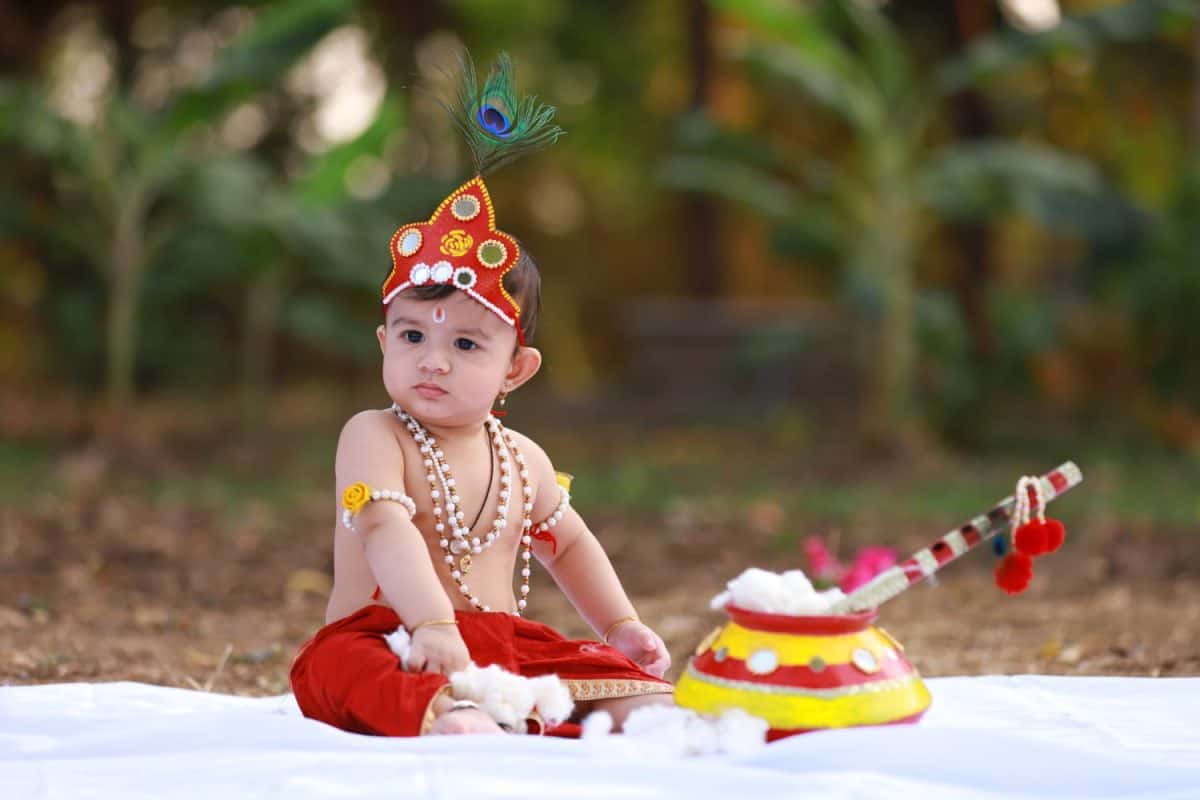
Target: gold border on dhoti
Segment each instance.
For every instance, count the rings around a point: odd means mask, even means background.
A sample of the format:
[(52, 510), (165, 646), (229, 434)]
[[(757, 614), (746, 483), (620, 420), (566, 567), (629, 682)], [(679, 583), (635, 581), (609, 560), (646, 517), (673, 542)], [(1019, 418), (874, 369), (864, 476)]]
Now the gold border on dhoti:
[(656, 694), (671, 694), (675, 690), (671, 684), (652, 681), (625, 679), (559, 679), (565, 685), (574, 701), (588, 701)]

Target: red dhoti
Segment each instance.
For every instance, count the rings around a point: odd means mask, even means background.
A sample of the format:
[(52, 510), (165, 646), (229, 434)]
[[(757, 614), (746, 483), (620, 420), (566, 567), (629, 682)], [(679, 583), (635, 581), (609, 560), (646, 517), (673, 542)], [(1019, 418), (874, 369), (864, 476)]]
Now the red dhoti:
[[(432, 704), (449, 682), (444, 674), (405, 672), (384, 638), (403, 623), (393, 609), (380, 605), (370, 605), (349, 616), (325, 626), (303, 645), (291, 668), (291, 686), (303, 714), (347, 731), (379, 735), (412, 736), (426, 732), (433, 719)], [(482, 667), (494, 664), (527, 678), (556, 673), (576, 702), (672, 692), (672, 685), (641, 670), (633, 661), (612, 647), (590, 640), (568, 640), (548, 626), (501, 612), (456, 612), (459, 631), (475, 664)]]

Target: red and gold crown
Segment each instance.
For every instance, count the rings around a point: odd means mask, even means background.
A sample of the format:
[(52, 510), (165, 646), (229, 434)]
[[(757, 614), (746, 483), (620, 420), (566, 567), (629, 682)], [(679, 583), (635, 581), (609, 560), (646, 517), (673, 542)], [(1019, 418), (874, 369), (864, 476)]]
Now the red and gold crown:
[(524, 343), (519, 322), (521, 308), (501, 283), (503, 276), (515, 266), (520, 254), (517, 240), (496, 228), (494, 206), (482, 178), (477, 176), (458, 188), (441, 203), (428, 222), (403, 224), (392, 236), (390, 248), (393, 267), (382, 287), (382, 302), (384, 306), (407, 288), (431, 285), (450, 285), (463, 291), (517, 330), (518, 338)]

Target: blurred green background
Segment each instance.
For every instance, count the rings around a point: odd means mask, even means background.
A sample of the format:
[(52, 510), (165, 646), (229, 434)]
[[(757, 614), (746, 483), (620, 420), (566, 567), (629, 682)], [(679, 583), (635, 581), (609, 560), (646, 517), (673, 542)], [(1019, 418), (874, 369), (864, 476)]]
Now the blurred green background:
[(890, 0), (576, 0), (186, 3), (128, 1), (0, 4), (0, 501), (15, 506), (41, 486), (118, 475), (153, 495), (236, 508), (326, 486), (338, 425), (358, 408), (384, 405), (373, 333), (391, 231), (424, 216), (470, 169), (448, 120), (427, 91), (446, 91), (442, 72), (465, 46), (482, 66), (502, 48), (514, 55), (522, 88), (557, 106), (566, 135), (557, 146), (489, 178), (501, 227), (521, 237), (544, 269), (546, 304), (537, 344), (547, 356), (543, 375), (516, 397), (510, 423), (545, 441), (560, 467), (581, 474), (580, 503), (670, 513), (706, 504), (784, 531), (818, 520), (850, 521), (865, 507), (954, 522), (1000, 496), (1016, 476), (1075, 458), (1094, 483), (1091, 499), (1119, 519), (1194, 531), (1200, 510), (1200, 29), (1192, 0)]

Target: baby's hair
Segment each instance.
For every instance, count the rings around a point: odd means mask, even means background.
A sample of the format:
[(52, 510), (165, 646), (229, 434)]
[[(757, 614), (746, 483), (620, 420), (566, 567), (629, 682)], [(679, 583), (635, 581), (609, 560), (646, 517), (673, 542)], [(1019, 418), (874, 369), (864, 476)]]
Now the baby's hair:
[[(537, 265), (524, 246), (519, 243), (520, 254), (516, 263), (503, 277), (503, 286), (521, 309), (519, 321), (523, 338), (526, 345), (532, 344), (541, 307), (541, 295), (540, 272)], [(421, 301), (429, 301), (443, 299), (452, 295), (457, 289), (451, 284), (434, 284), (414, 287), (410, 288), (405, 294)]]

